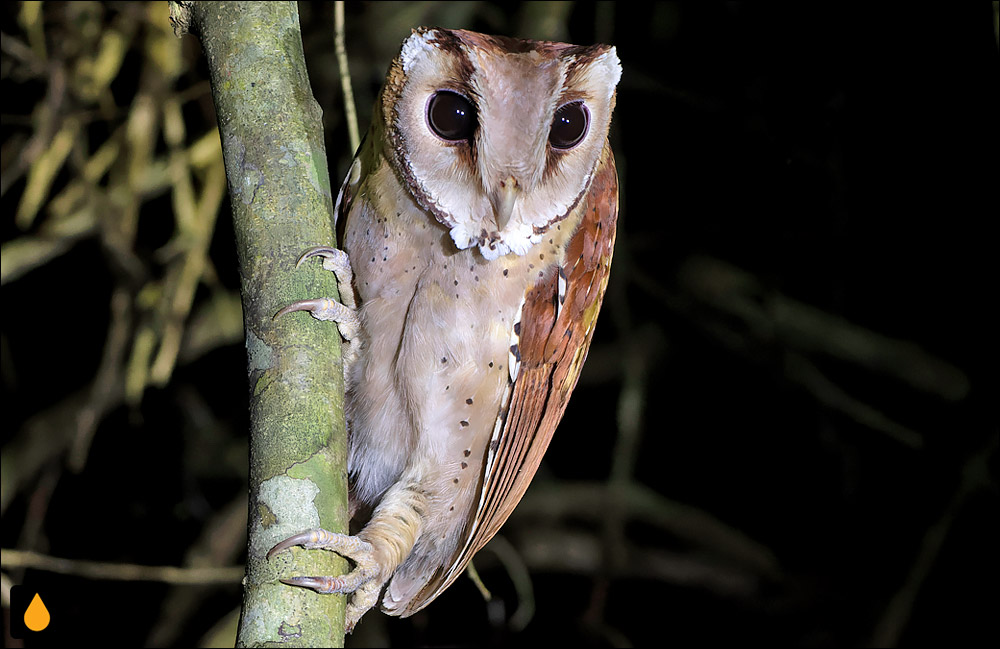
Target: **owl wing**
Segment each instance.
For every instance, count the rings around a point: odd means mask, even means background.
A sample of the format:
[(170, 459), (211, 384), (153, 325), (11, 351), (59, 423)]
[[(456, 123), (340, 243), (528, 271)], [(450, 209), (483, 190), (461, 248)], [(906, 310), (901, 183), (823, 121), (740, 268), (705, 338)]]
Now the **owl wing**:
[(360, 179), (370, 165), (369, 160), (373, 153), (369, 144), (369, 139), (367, 132), (361, 140), (351, 165), (338, 193), (334, 207), (333, 216), (335, 232), (339, 245), (343, 245), (345, 230), (349, 214), (353, 205)]
[(494, 536), (522, 498), (538, 467), (575, 387), (588, 352), (595, 324), (607, 284), (615, 237), (618, 209), (618, 183), (613, 154), (606, 143), (589, 190), (578, 206), (583, 212), (582, 221), (568, 244), (563, 265), (551, 268), (526, 294), (521, 316), (519, 339), (511, 354), (520, 355), (520, 366), (497, 420), (495, 432), (484, 463), (479, 505), (467, 524), (466, 543), (459, 546), (450, 564), (446, 563), (406, 605), (401, 614), (407, 616), (426, 606), (458, 577), (475, 554)]

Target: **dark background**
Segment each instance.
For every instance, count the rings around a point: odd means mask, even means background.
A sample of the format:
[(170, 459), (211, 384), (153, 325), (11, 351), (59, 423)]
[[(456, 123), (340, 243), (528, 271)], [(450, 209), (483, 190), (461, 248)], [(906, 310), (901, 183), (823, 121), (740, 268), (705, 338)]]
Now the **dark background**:
[[(951, 644), (995, 645), (998, 639), (997, 322), (998, 57), (995, 4), (704, 3), (597, 4), (359, 3), (347, 7), (347, 44), (362, 130), (389, 62), (411, 26), (430, 24), (518, 36), (616, 44), (624, 69), (611, 136), (623, 189), (615, 265), (590, 360), (533, 487), (500, 536), (475, 562), (495, 599), (487, 604), (464, 577), (423, 612), (404, 621), (370, 612), (348, 644), (420, 645), (758, 643), (826, 646)], [(16, 2), (2, 7), (3, 318), (2, 323), (3, 456), (2, 547), (69, 559), (157, 565), (240, 565), (245, 530), (247, 391), (235, 251), (227, 202), (222, 203), (193, 301), (170, 316), (184, 262), (201, 253), (173, 211), (175, 182), (138, 182), (135, 169), (155, 169), (215, 129), (207, 69), (195, 37), (175, 41), (166, 22), (166, 3), (52, 3), (37, 16)], [(5, 558), (4, 579), (70, 594), (63, 640), (96, 635), (109, 642), (160, 645), (231, 642), (239, 585), (182, 586), (88, 578), (9, 566)], [(337, 185), (350, 162), (332, 36), (332, 4), (299, 5), (312, 85), (325, 113), (331, 173)], [(53, 151), (66, 120), (78, 120), (70, 152), (43, 186), (37, 214), (24, 207), (33, 171)], [(159, 385), (142, 377), (171, 330), (184, 332), (176, 366)], [(108, 141), (121, 147), (100, 177), (86, 177), (86, 162)], [(189, 169), (196, 193), (211, 188), (213, 161)], [(169, 99), (183, 105), (181, 143), (166, 118)], [(76, 181), (82, 189), (73, 209), (60, 211), (56, 198)], [(119, 36), (117, 65), (97, 60)], [(141, 121), (139, 95), (153, 99), (150, 122)]]

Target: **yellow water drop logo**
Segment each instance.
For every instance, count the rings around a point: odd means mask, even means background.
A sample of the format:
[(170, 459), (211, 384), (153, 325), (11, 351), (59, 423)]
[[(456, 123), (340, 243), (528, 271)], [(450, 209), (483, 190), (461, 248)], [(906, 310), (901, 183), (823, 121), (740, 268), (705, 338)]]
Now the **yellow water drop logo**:
[(43, 602), (39, 594), (37, 592), (24, 613), (24, 622), (27, 628), (33, 631), (38, 632), (43, 630), (50, 624), (50, 614)]

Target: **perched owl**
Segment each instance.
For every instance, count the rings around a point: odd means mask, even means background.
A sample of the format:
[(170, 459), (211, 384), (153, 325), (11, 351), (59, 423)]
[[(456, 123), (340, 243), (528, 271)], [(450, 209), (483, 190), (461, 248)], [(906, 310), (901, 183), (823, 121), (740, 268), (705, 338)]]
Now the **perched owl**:
[(339, 277), (342, 304), (328, 298), (299, 301), (280, 312), (303, 310), (322, 320), (336, 320), (347, 343), (345, 357), (352, 515), (367, 521), (355, 537), (311, 529), (273, 547), (271, 555), (295, 545), (332, 550), (352, 559), (356, 567), (346, 576), (289, 578), (281, 581), (327, 593), (352, 593), (347, 610), (348, 630), (381, 598), (384, 612), (407, 617), (430, 603), (459, 576), (475, 553), (498, 531), (528, 487), (579, 377), (607, 283), (616, 230), (618, 189), (615, 163), (607, 138), (621, 67), (614, 47), (519, 40), (458, 30), (414, 29), (390, 68), (367, 135), (343, 185), (335, 208), (343, 252), (325, 246), (308, 250), (299, 261), (316, 256)]

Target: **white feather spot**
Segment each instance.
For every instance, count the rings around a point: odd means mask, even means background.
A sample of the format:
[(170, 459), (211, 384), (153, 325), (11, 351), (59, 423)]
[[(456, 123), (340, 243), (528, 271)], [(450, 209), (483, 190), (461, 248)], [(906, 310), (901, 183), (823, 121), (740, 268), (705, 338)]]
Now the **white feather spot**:
[(511, 382), (516, 381), (519, 371), (521, 361), (519, 348), (521, 319), (526, 296), (522, 296), (520, 303), (514, 316), (508, 343), (508, 362), (509, 374)]
[(480, 245), (480, 251), (485, 260), (491, 261), (510, 252), (510, 248), (501, 241), (499, 242), (490, 242)]
[[(485, 259), (492, 260), (512, 252), (519, 256), (525, 255), (533, 245), (541, 241), (543, 233), (535, 234), (532, 225), (512, 221), (502, 233), (499, 239), (490, 240), (480, 244), (481, 253)], [(455, 238), (454, 229), (451, 237)]]
[(510, 379), (512, 382), (516, 381), (519, 371), (521, 361), (519, 351), (515, 356), (515, 353), (518, 349), (517, 345), (512, 345), (509, 351), (509, 363), (508, 361)]
[(417, 60), (424, 54), (433, 50), (433, 47), (430, 42), (433, 37), (433, 32), (414, 32), (403, 44), (400, 56), (403, 69), (404, 72), (409, 72)]
[[(477, 237), (471, 232), (466, 224), (460, 222), (450, 229), (449, 233), (455, 244), (458, 249), (463, 250), (470, 247), (476, 241)], [(486, 259), (492, 259), (490, 256)], [(484, 251), (484, 257), (486, 256)]]
[(351, 187), (355, 187), (360, 180), (361, 172), (361, 161), (360, 157), (356, 157), (354, 160), (349, 172), (348, 181)]
[(558, 266), (558, 291), (556, 307), (557, 310), (556, 315), (557, 320), (561, 313), (562, 307), (566, 298), (567, 286), (567, 279), (562, 267)]

